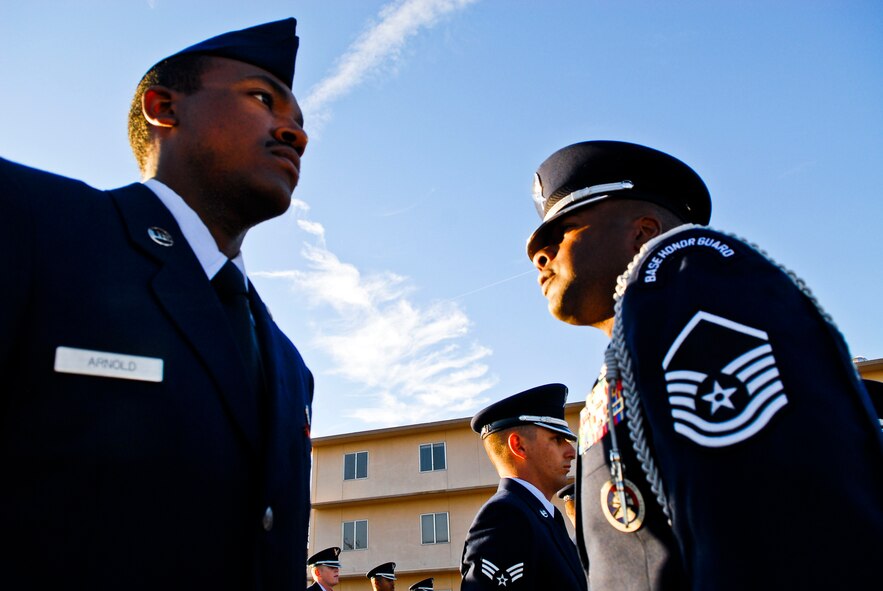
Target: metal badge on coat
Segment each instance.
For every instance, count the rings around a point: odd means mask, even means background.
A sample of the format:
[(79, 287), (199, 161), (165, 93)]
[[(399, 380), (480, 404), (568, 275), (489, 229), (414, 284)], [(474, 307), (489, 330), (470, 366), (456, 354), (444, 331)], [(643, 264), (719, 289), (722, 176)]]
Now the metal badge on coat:
[(149, 228), (148, 229), (148, 235), (154, 242), (162, 246), (169, 247), (174, 244), (174, 240), (171, 234), (166, 229), (154, 226)]
[(641, 527), (645, 516), (646, 508), (642, 494), (636, 485), (628, 479), (623, 479), (624, 489), (627, 507), (624, 513), (619, 496), (612, 480), (606, 481), (600, 490), (600, 502), (604, 516), (613, 527), (622, 532), (631, 533), (638, 531)]

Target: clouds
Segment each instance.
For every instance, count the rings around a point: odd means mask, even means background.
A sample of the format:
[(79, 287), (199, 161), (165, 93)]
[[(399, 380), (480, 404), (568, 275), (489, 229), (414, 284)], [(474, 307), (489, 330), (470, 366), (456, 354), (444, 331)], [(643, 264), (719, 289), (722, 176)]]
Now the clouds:
[(469, 413), (486, 400), (480, 395), (498, 383), (485, 362), (492, 350), (473, 342), (467, 342), (471, 323), (464, 311), (456, 303), (439, 301), (420, 306), (411, 299), (413, 291), (406, 277), (388, 271), (365, 275), (353, 265), (342, 261), (324, 246), (324, 228), (315, 221), (299, 219), (298, 224), (318, 239), (316, 244), (305, 243), (301, 253), (307, 263), (307, 269), (260, 273), (256, 275), (289, 280), (293, 288), (304, 295), (309, 306), (319, 312), (332, 312), (334, 317), (315, 324), (312, 345), (330, 358), (334, 373), (357, 385), (364, 395), (358, 397), (359, 403), (347, 404), (346, 416), (359, 419), (375, 427), (449, 418)]
[[(486, 362), (492, 350), (470, 340), (471, 320), (454, 301), (415, 302), (413, 288), (407, 277), (388, 271), (364, 274), (354, 265), (341, 260), (326, 247), (324, 225), (308, 218), (309, 204), (296, 198), (291, 204), (299, 228), (310, 237), (300, 252), (306, 264), (305, 269), (254, 274), (289, 281), (293, 289), (303, 296), (319, 321), (313, 322), (311, 346), (327, 355), (332, 373), (356, 385), (353, 400), (338, 406), (340, 413), (364, 422), (369, 427), (381, 427), (464, 416), (486, 401), (481, 395), (497, 383)], [(330, 105), (396, 60), (408, 39), (476, 0), (397, 0), (380, 9), (376, 23), (364, 30), (340, 58), (332, 73), (315, 85), (301, 104), (313, 132), (330, 118)]]
[(317, 133), (330, 118), (330, 104), (348, 93), (370, 76), (397, 59), (407, 40), (423, 29), (431, 28), (444, 17), (468, 6), (477, 0), (398, 0), (383, 7), (378, 16), (378, 22), (364, 31), (340, 58), (334, 71), (314, 86), (300, 105), (310, 123), (312, 132)]

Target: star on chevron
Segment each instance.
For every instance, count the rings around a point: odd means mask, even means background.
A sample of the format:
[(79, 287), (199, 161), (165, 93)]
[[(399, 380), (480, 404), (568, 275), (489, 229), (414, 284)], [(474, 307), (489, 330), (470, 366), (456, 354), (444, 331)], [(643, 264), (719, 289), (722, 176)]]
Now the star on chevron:
[(497, 579), (499, 587), (500, 586), (501, 586), (505, 587), (508, 581), (508, 580), (503, 572)]
[(711, 404), (711, 414), (714, 415), (719, 408), (723, 406), (733, 410), (736, 408), (731, 401), (730, 398), (735, 392), (737, 388), (722, 388), (718, 381), (715, 380), (713, 391), (703, 396), (701, 398)]

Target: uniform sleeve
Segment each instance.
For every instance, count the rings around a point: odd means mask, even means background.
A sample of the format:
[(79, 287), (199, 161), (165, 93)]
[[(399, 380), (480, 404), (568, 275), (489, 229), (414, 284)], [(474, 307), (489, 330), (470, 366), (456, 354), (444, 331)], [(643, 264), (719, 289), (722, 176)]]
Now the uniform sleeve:
[(511, 589), (533, 590), (542, 588), (536, 563), (534, 545), (537, 541), (526, 524), (525, 515), (509, 503), (489, 503), (481, 509), (469, 531), (464, 548), (461, 568), (462, 580), (461, 591)]
[[(841, 587), (869, 575), (875, 549), (883, 537), (883, 445), (842, 336), (820, 311), (806, 289), (754, 248), (731, 236), (700, 228), (664, 236), (634, 265), (618, 309), (614, 339), (630, 412), (639, 417), (629, 423), (643, 466), (651, 481), (661, 481), (660, 498), (669, 513), (693, 588), (723, 589), (814, 586)], [(858, 572), (843, 573), (842, 565), (859, 563)]]

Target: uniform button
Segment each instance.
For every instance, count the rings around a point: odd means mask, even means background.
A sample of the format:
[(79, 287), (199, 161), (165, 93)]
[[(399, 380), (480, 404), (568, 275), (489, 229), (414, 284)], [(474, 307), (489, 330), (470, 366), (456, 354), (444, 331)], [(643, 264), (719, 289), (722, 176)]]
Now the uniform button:
[(268, 532), (272, 529), (274, 521), (274, 517), (272, 508), (268, 506), (266, 509), (262, 519), (262, 523), (264, 530)]

